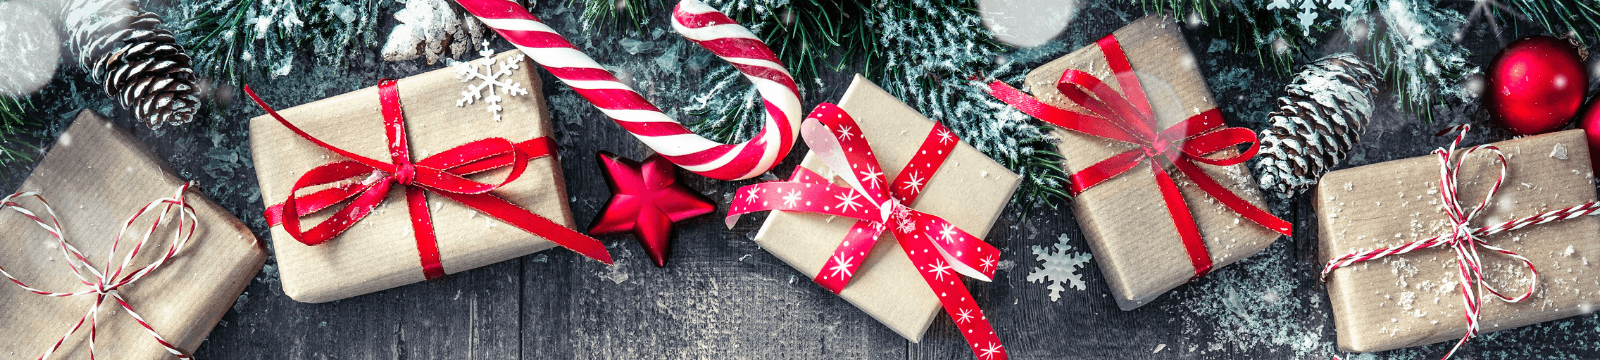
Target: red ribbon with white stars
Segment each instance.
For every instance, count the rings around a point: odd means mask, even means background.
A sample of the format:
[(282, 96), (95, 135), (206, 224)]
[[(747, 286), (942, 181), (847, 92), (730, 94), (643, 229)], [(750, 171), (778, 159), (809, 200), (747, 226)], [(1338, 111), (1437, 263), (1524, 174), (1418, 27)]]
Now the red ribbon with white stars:
[[(183, 249), (194, 235), (198, 220), (193, 208), (186, 200), (184, 195), (194, 182), (181, 185), (173, 197), (160, 198), (145, 205), (126, 220), (110, 247), (110, 254), (103, 267), (98, 269), (92, 266), (86, 255), (66, 240), (57, 216), (47, 201), (36, 192), (14, 193), (0, 200), (0, 207), (16, 211), (36, 223), (55, 238), (70, 271), (87, 288), (74, 292), (51, 292), (31, 287), (0, 267), (0, 274), (26, 291), (47, 297), (71, 297), (92, 294), (96, 298), (87, 313), (82, 317), (38, 359), (46, 359), (60, 348), (64, 341), (82, 327), (87, 320), (89, 324), (89, 358), (94, 359), (100, 307), (109, 300), (113, 300), (159, 344), (176, 358), (185, 359), (192, 358), (164, 339), (122, 296), (118, 290), (140, 280), (159, 269)], [(177, 224), (172, 241), (164, 254), (158, 259), (143, 267), (129, 268), (131, 262), (150, 241), (156, 230), (168, 221), (169, 211), (177, 209)], [(134, 222), (146, 213), (160, 213), (159, 217), (150, 224), (140, 241), (134, 244), (119, 264), (113, 267), (113, 259), (121, 242)], [(19, 204), (20, 199), (35, 198), (49, 217), (48, 222), (32, 211)]]
[[(1600, 213), (1600, 202), (1591, 202), (1485, 227), (1472, 227), (1469, 222), (1484, 209), (1499, 189), (1508, 174), (1507, 160), (1498, 148), (1490, 144), (1481, 145), (1458, 152), (1457, 147), (1470, 129), (1469, 124), (1446, 129), (1440, 136), (1459, 129), (1460, 133), (1448, 149), (1437, 149), (1433, 152), (1440, 161), (1439, 193), (1444, 205), (1444, 212), (1453, 225), (1450, 233), (1393, 247), (1387, 247), (1344, 255), (1330, 260), (1321, 275), (1324, 279), (1336, 269), (1375, 259), (1404, 254), (1420, 249), (1448, 247), (1455, 252), (1460, 278), (1460, 288), (1466, 305), (1464, 310), (1468, 331), (1443, 358), (1447, 359), (1467, 341), (1478, 333), (1480, 326), (1478, 320), (1483, 300), (1482, 294), (1486, 292), (1506, 302), (1515, 303), (1530, 297), (1536, 289), (1538, 272), (1530, 260), (1514, 252), (1488, 244), (1482, 237), (1520, 229), (1524, 227)], [(1462, 209), (1458, 197), (1458, 173), (1467, 156), (1478, 150), (1488, 151), (1500, 167), (1500, 173), (1482, 201), (1469, 212)], [(1504, 295), (1484, 280), (1478, 247), (1497, 252), (1521, 261), (1530, 270), (1532, 277), (1525, 292), (1515, 298)]]
[(953, 320), (977, 356), (983, 359), (1007, 359), (1006, 353), (987, 319), (961, 280), (962, 275), (985, 281), (992, 280), (999, 253), (997, 249), (939, 217), (909, 207), (960, 140), (948, 129), (937, 123), (911, 160), (892, 183), (887, 181), (878, 161), (856, 122), (843, 110), (832, 104), (823, 103), (814, 110), (801, 126), (802, 139), (849, 187), (835, 185), (826, 178), (799, 166), (790, 180), (761, 183), (740, 188), (732, 202), (726, 222), (730, 227), (742, 214), (772, 210), (808, 212), (858, 219), (814, 281), (837, 294), (845, 287), (885, 229), (891, 232)]
[[(1063, 74), (1057, 85), (1059, 91), (1089, 113), (1079, 113), (1051, 106), (999, 81), (990, 83), (990, 94), (1020, 110), (1053, 125), (1081, 133), (1116, 141), (1136, 144), (1139, 148), (1113, 156), (1071, 175), (1070, 191), (1076, 196), (1096, 185), (1132, 170), (1147, 160), (1170, 216), (1195, 269), (1194, 279), (1205, 275), (1214, 267), (1208, 249), (1178, 187), (1166, 169), (1173, 166), (1207, 194), (1242, 217), (1286, 236), (1292, 236), (1291, 225), (1243, 199), (1205, 173), (1195, 162), (1218, 166), (1228, 166), (1242, 163), (1255, 155), (1259, 149), (1256, 134), (1245, 128), (1225, 128), (1220, 111), (1214, 108), (1191, 117), (1158, 132), (1157, 123), (1141, 85), (1114, 33), (1106, 36), (1097, 42), (1121, 89), (1120, 93), (1089, 73), (1070, 69)], [(1216, 159), (1206, 156), (1247, 144), (1250, 148), (1234, 156)]]
[[(497, 137), (476, 140), (414, 162), (410, 155), (397, 81), (383, 78), (377, 85), (391, 162), (385, 162), (357, 155), (317, 139), (286, 120), (257, 96), (249, 86), (245, 86), (245, 93), (271, 116), (298, 136), (348, 159), (319, 166), (308, 171), (299, 178), (283, 203), (269, 207), (266, 216), (269, 226), (282, 225), (289, 236), (309, 246), (322, 244), (352, 227), (385, 201), (392, 186), (403, 186), (424, 276), (429, 280), (445, 276), (425, 191), (430, 191), (530, 233), (609, 265), (613, 260), (599, 241), (497, 197), (489, 192), (514, 181), (522, 174), (528, 161), (553, 154), (555, 146), (547, 137), (540, 137), (517, 143)], [(330, 218), (302, 232), (301, 217), (328, 209), (347, 201)], [(466, 176), (506, 167), (512, 168), (506, 178), (497, 184), (476, 182)], [(332, 187), (301, 197), (296, 194), (301, 190), (327, 185)], [(360, 181), (349, 181), (356, 178), (366, 178)]]

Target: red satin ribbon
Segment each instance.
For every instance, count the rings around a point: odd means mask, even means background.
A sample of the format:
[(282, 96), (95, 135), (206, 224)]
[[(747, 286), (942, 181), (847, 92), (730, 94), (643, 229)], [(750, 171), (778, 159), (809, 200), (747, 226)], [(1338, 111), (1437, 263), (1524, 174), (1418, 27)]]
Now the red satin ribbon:
[(790, 180), (761, 183), (742, 187), (731, 204), (727, 220), (730, 225), (742, 214), (770, 210), (795, 211), (825, 214), (857, 219), (821, 272), (813, 280), (834, 293), (842, 291), (884, 231), (890, 231), (967, 340), (974, 354), (983, 359), (1006, 359), (1006, 353), (994, 331), (961, 279), (962, 275), (988, 281), (993, 277), (999, 250), (939, 217), (909, 207), (960, 140), (945, 127), (937, 123), (905, 168), (900, 171), (893, 182), (886, 182), (878, 160), (854, 120), (843, 110), (824, 102), (802, 123), (802, 135), (808, 145), (850, 187), (835, 185), (826, 178), (799, 166)]
[[(392, 79), (383, 79), (377, 84), (391, 162), (384, 162), (358, 155), (321, 141), (287, 121), (246, 86), (245, 91), (251, 99), (285, 127), (306, 140), (349, 159), (319, 166), (308, 171), (299, 178), (284, 203), (267, 208), (266, 216), (269, 226), (282, 225), (291, 237), (307, 245), (315, 246), (332, 239), (353, 226), (386, 200), (391, 186), (403, 186), (424, 274), (430, 280), (445, 275), (424, 190), (450, 199), (530, 233), (609, 265), (613, 260), (599, 241), (521, 208), (489, 193), (519, 178), (529, 160), (553, 155), (554, 143), (543, 136), (515, 144), (499, 136), (469, 142), (415, 162), (411, 160), (397, 82)], [(302, 232), (301, 218), (348, 201), (328, 219)], [(508, 166), (512, 168), (505, 179), (495, 184), (476, 182), (467, 176)], [(302, 197), (297, 194), (301, 189), (332, 186)], [(359, 177), (366, 177), (360, 181), (351, 181)]]
[[(1058, 90), (1074, 103), (1085, 109), (1087, 113), (1072, 112), (1043, 103), (999, 81), (990, 83), (990, 94), (1022, 111), (1047, 122), (1073, 131), (1117, 141), (1135, 144), (1140, 148), (1116, 155), (1072, 174), (1070, 190), (1075, 196), (1100, 183), (1132, 170), (1147, 159), (1168, 211), (1196, 270), (1195, 279), (1204, 275), (1214, 267), (1208, 250), (1188, 207), (1166, 167), (1170, 165), (1186, 176), (1202, 190), (1241, 216), (1285, 236), (1293, 235), (1290, 224), (1249, 203), (1202, 171), (1194, 162), (1220, 166), (1237, 165), (1254, 156), (1259, 149), (1255, 132), (1241, 128), (1225, 128), (1220, 112), (1214, 108), (1184, 120), (1159, 132), (1155, 131), (1158, 126), (1143, 90), (1115, 35), (1108, 35), (1097, 42), (1122, 91), (1118, 92), (1094, 76), (1078, 70), (1067, 70), (1057, 84)], [(1217, 160), (1205, 156), (1246, 144), (1250, 145), (1247, 151)]]

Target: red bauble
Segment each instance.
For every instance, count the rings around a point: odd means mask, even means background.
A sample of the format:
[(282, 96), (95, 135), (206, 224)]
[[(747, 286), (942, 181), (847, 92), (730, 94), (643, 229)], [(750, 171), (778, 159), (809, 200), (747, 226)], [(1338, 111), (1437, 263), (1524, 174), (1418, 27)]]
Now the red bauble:
[(1589, 100), (1577, 117), (1580, 127), (1584, 130), (1590, 152), (1590, 157), (1595, 169), (1600, 169), (1600, 94)]
[(1573, 118), (1583, 104), (1588, 79), (1584, 66), (1576, 48), (1565, 40), (1547, 36), (1535, 36), (1515, 40), (1498, 54), (1488, 68), (1484, 101), (1494, 120), (1517, 134), (1528, 135), (1548, 132), (1561, 128)]
[(716, 207), (710, 200), (679, 182), (676, 175), (676, 166), (658, 154), (651, 156), (641, 163), (624, 158), (602, 150), (597, 157), (606, 177), (612, 196), (604, 208), (591, 223), (590, 231), (591, 235), (600, 235), (631, 232), (645, 249), (647, 254), (658, 268), (665, 265), (673, 223), (713, 212)]

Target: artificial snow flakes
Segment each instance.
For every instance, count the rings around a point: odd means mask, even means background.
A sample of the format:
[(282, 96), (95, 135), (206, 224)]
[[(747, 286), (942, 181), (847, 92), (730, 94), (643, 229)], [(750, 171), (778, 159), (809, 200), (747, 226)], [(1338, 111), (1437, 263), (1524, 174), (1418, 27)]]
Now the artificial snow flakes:
[[(504, 94), (508, 96), (518, 96), (527, 94), (528, 90), (524, 88), (510, 76), (515, 70), (520, 68), (524, 55), (520, 53), (514, 54), (504, 61), (496, 62), (493, 56), (493, 50), (488, 48), (485, 41), (485, 48), (479, 52), (484, 57), (478, 61), (458, 62), (452, 64), (453, 68), (457, 71), (462, 82), (469, 83), (462, 93), (462, 98), (457, 101), (457, 107), (464, 107), (481, 99), (487, 104), (487, 110), (492, 113), (496, 122), (501, 121), (503, 107), (499, 104), (503, 99), (499, 94)], [(475, 84), (471, 84), (475, 80), (480, 80)], [(478, 71), (481, 65), (482, 71)], [(508, 78), (502, 81), (502, 77)], [(486, 88), (488, 92), (484, 94)]]

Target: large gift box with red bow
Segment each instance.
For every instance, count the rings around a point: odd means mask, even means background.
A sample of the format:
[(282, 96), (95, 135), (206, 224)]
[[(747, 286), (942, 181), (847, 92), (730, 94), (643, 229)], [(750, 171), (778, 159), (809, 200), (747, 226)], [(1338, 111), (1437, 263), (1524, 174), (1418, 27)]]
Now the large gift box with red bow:
[[(1161, 17), (1147, 17), (1131, 23), (1094, 43), (1031, 71), (1026, 78), (1032, 97), (1000, 82), (991, 84), (991, 94), (1025, 112), (1062, 128), (1056, 131), (1065, 169), (1071, 174), (1074, 212), (1119, 306), (1125, 310), (1137, 308), (1168, 291), (1206, 273), (1259, 252), (1281, 235), (1291, 233), (1289, 224), (1261, 210), (1262, 203), (1244, 162), (1257, 150), (1255, 134), (1243, 128), (1227, 128), (1176, 23)], [(1237, 145), (1250, 145), (1242, 154)]]
[(29, 358), (74, 359), (102, 358), (156, 360), (194, 352), (266, 262), (266, 249), (238, 219), (203, 195), (204, 184), (194, 185), (178, 178), (138, 140), (92, 112), (84, 110), (51, 148), (20, 188), (24, 192), (7, 197), (0, 206), (0, 327), (0, 357), (11, 359)]
[[(490, 59), (457, 66), (489, 67), (480, 71), (442, 69), (402, 79), (380, 81), (379, 85), (254, 118), (251, 123), (251, 148), (274, 242), (284, 293), (300, 302), (325, 302), (378, 291), (491, 264), (561, 245), (608, 264), (611, 260), (598, 241), (574, 231), (561, 169), (554, 153), (549, 114), (540, 91), (540, 80), (519, 51), (508, 51)], [(490, 80), (473, 74), (488, 74), (496, 84), (483, 88)], [(248, 90), (260, 106), (271, 108)], [(457, 74), (471, 75), (463, 81)]]
[[(1326, 263), (1323, 271), (1340, 350), (1361, 352), (1379, 351), (1450, 341), (1459, 344), (1474, 334), (1496, 331), (1593, 312), (1600, 300), (1600, 224), (1592, 168), (1587, 143), (1580, 129), (1499, 142), (1479, 147), (1447, 147), (1429, 155), (1329, 172), (1319, 182), (1313, 203), (1316, 210), (1320, 259)], [(1440, 145), (1449, 145), (1449, 138), (1439, 138)]]
[(837, 106), (825, 103), (816, 109), (802, 126), (802, 136), (811, 149), (789, 180), (762, 183), (741, 188), (730, 205), (730, 224), (741, 214), (773, 209), (753, 241), (909, 340), (916, 342), (941, 311), (949, 313), (977, 353), (1000, 359), (1004, 353), (988, 322), (961, 280), (967, 276), (989, 281), (999, 260), (999, 251), (982, 240), (1005, 207), (1022, 178), (959, 139), (952, 131), (929, 119), (858, 75)]

